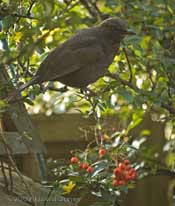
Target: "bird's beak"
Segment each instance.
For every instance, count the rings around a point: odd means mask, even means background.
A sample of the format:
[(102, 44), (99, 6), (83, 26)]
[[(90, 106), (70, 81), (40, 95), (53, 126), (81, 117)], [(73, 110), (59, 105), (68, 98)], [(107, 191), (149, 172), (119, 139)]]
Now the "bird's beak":
[(127, 35), (136, 35), (136, 33), (132, 31), (126, 30), (124, 34)]

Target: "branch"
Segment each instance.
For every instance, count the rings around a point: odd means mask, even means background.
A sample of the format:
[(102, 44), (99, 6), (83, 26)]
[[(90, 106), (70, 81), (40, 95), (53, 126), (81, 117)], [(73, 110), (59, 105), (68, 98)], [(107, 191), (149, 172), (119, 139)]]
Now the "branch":
[(82, 5), (84, 6), (91, 16), (95, 18), (97, 20), (98, 15), (96, 14), (98, 13), (94, 12), (93, 8), (89, 5), (89, 1), (83, 0), (79, 0)]
[(109, 72), (105, 75), (107, 76), (118, 81), (125, 86), (127, 86), (135, 91), (135, 92), (144, 94), (145, 96), (145, 92), (140, 89), (132, 84), (132, 83), (119, 77), (119, 75), (117, 74), (111, 73)]
[(48, 85), (48, 86), (44, 88), (44, 92), (47, 90), (56, 91), (54, 92), (59, 92), (63, 93), (68, 91), (68, 90), (67, 86), (61, 87), (62, 88), (57, 88), (53, 86)]
[(33, 6), (36, 1), (37, 0), (31, 0), (31, 2), (28, 10), (27, 15), (30, 16), (31, 10)]
[(1, 167), (1, 169), (4, 180), (5, 189), (9, 190), (8, 189), (9, 183), (8, 184), (8, 179), (5, 172), (5, 168), (4, 163), (2, 159), (0, 159)]
[(10, 16), (15, 17), (23, 18), (34, 19), (38, 19), (35, 17), (33, 17), (29, 15), (22, 15), (15, 13), (13, 14), (9, 14)]
[(172, 171), (168, 169), (158, 169), (157, 171), (157, 175), (161, 175), (173, 177), (174, 179), (175, 175), (175, 171)]
[[(168, 176), (174, 178), (175, 176), (175, 171), (174, 171), (167, 169), (157, 169), (156, 173), (154, 174), (151, 173), (150, 175), (153, 176), (151, 175), (156, 176)], [(147, 171), (151, 171), (152, 169), (149, 167), (144, 167), (143, 169)]]
[(94, 8), (102, 21), (103, 20), (106, 18), (104, 18), (105, 16), (100, 10), (97, 5), (97, 2), (92, 0), (90, 2), (90, 3)]
[(60, 17), (71, 9), (79, 3), (77, 2), (73, 3), (75, 4), (70, 4), (74, 1), (72, 0), (70, 0), (70, 1), (66, 3), (67, 2), (65, 2), (67, 5), (67, 7), (60, 12), (58, 13), (57, 17), (59, 18)]
[[(151, 93), (152, 92), (146, 91), (144, 91), (140, 89), (134, 85), (130, 82), (126, 80), (121, 79), (118, 74), (116, 74), (108, 72), (106, 75), (107, 76), (116, 80), (125, 86), (129, 87), (130, 88), (136, 92), (137, 93), (145, 96), (149, 96)], [(161, 107), (167, 110), (169, 113), (174, 115), (175, 113), (175, 108), (170, 105), (172, 104), (164, 103), (164, 102), (160, 100)]]
[(132, 68), (130, 62), (127, 52), (125, 48), (123, 48), (123, 49), (127, 62), (130, 73), (129, 81), (131, 84), (133, 76), (132, 72)]
[(170, 114), (173, 114), (174, 116), (175, 112), (175, 108), (170, 105), (172, 104), (167, 104), (163, 102), (161, 102), (161, 106), (170, 112)]

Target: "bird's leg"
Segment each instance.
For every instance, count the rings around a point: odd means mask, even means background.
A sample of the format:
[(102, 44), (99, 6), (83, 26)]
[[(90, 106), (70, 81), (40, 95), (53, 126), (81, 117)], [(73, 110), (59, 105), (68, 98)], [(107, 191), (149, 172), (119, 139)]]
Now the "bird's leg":
[(47, 89), (47, 85), (46, 88), (42, 83), (40, 84), (39, 85), (41, 93), (45, 93)]
[(88, 88), (83, 88), (85, 89), (81, 89), (81, 94), (82, 92), (85, 96), (85, 99), (90, 103), (91, 107), (91, 108), (88, 114), (89, 116), (94, 115), (96, 119), (97, 117), (98, 119), (97, 115), (96, 108), (98, 104), (98, 93), (96, 93)]
[(87, 88), (84, 88), (80, 89), (80, 92), (85, 95), (85, 96), (88, 101), (91, 97), (96, 97), (97, 95), (97, 93), (96, 93), (90, 89), (86, 87)]

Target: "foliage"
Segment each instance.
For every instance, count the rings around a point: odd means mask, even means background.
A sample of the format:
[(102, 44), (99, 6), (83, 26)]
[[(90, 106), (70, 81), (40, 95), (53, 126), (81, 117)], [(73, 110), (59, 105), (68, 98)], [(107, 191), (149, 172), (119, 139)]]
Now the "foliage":
[[(175, 108), (175, 41), (174, 36), (175, 14), (175, 3), (171, 0), (139, 0), (128, 1), (124, 0), (104, 0), (96, 1), (92, 0), (88, 1), (82, 0), (50, 0), (46, 1), (36, 0), (2, 0), (0, 3), (1, 33), (0, 31), (1, 48), (0, 52), (1, 62), (1, 66), (5, 65), (13, 83), (17, 87), (23, 82), (29, 81), (36, 71), (39, 65), (46, 56), (48, 52), (79, 30), (93, 25), (110, 16), (119, 16), (127, 21), (129, 28), (137, 33), (135, 36), (125, 38), (121, 45), (120, 53), (116, 56), (115, 60), (109, 69), (112, 72), (89, 87), (94, 91), (94, 96), (88, 96), (80, 93), (78, 90), (70, 88), (66, 93), (57, 93), (49, 91), (42, 95), (38, 86), (30, 87), (21, 94), (26, 97), (25, 102), (30, 104), (29, 111), (35, 113), (44, 112), (48, 115), (61, 112), (80, 110), (84, 116), (88, 116), (93, 115), (97, 122), (96, 127), (99, 138), (104, 127), (101, 120), (104, 115), (115, 114), (126, 124), (131, 120), (129, 126), (119, 132), (119, 136), (129, 136), (131, 130), (139, 125), (143, 118), (145, 113), (150, 112), (154, 121), (164, 122), (166, 126), (165, 128), (166, 144), (163, 148), (167, 155), (167, 169), (174, 170)], [(8, 81), (6, 85), (0, 85), (1, 98), (0, 103), (0, 113), (3, 113), (9, 105), (4, 97), (4, 86), (8, 88)], [(144, 151), (138, 153), (144, 159), (145, 154), (148, 157), (153, 155), (147, 147)], [(53, 85), (58, 88), (63, 87), (59, 82)], [(155, 169), (154, 164), (149, 163), (153, 170)], [(130, 143), (128, 141), (127, 148), (129, 148)], [(143, 134), (149, 134), (146, 130)]]
[[(98, 142), (92, 141), (88, 146), (85, 151), (80, 151), (76, 150), (71, 152), (73, 156), (68, 163), (64, 167), (59, 165), (56, 161), (55, 164), (50, 165), (50, 170), (52, 174), (52, 179), (56, 179), (53, 185), (55, 185), (54, 189), (64, 195), (69, 195), (74, 198), (80, 193), (82, 194), (80, 200), (78, 201), (83, 202), (85, 197), (86, 197), (90, 194), (96, 198), (96, 202), (91, 205), (95, 205), (102, 204), (107, 205), (115, 205), (120, 204), (121, 199), (120, 196), (123, 192), (126, 193), (128, 189), (133, 188), (136, 180), (142, 178), (147, 174), (143, 172), (144, 161), (139, 160), (141, 161), (135, 164), (135, 157), (138, 156), (138, 149), (134, 147), (134, 144), (128, 144), (126, 137), (121, 141), (120, 132), (112, 132), (111, 136), (103, 135), (101, 138), (101, 142), (103, 142), (103, 146), (99, 146)], [(82, 203), (83, 205), (86, 203)]]

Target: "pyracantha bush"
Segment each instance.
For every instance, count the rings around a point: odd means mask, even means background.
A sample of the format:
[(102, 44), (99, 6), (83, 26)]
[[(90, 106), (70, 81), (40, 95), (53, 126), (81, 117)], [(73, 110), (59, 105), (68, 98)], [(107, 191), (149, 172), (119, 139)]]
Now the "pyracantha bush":
[(76, 150), (71, 152), (71, 156), (67, 165), (61, 167), (58, 173), (57, 180), (60, 190), (65, 195), (71, 195), (80, 194), (81, 190), (84, 193), (90, 194), (90, 193), (99, 198), (102, 199), (103, 203), (111, 204), (114, 200), (119, 201), (121, 192), (127, 192), (129, 188), (133, 188), (138, 178), (140, 178), (140, 163), (135, 162), (135, 157), (138, 151), (128, 144), (127, 138), (107, 138), (105, 133), (103, 140), (99, 146), (95, 141), (94, 141), (88, 145), (88, 147), (83, 151)]

